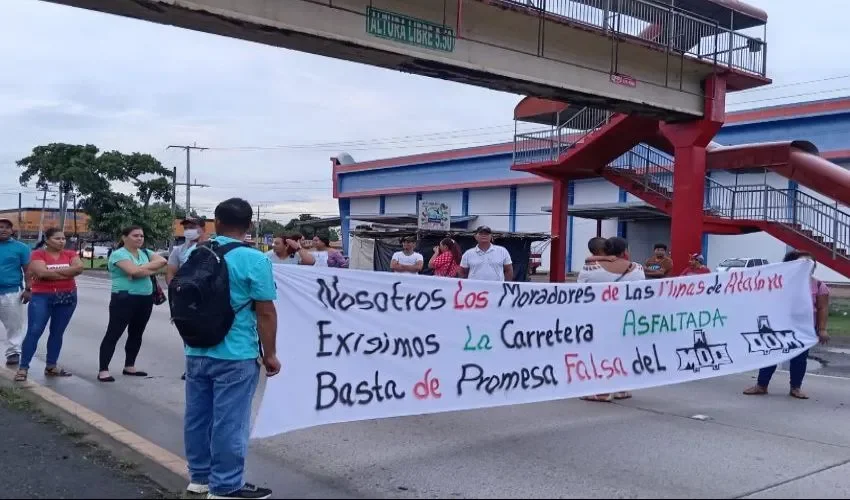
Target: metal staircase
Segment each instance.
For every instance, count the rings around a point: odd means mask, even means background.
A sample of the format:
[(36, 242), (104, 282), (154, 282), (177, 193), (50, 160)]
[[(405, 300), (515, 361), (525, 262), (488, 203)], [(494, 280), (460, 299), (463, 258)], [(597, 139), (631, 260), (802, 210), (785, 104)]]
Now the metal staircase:
[(526, 133), (515, 133), (514, 140), (513, 165), (539, 164), (557, 162), (569, 149), (587, 141), (590, 136), (610, 123), (614, 113), (610, 111), (590, 107), (586, 107), (561, 124), (556, 124), (551, 127)]
[[(640, 142), (641, 118), (586, 107), (564, 122), (544, 130), (515, 134), (513, 168), (543, 175), (563, 172), (567, 164), (571, 176), (600, 176), (669, 215), (672, 211), (673, 187), (673, 160), (671, 156)], [(833, 199), (822, 200), (797, 189), (778, 189), (766, 184), (726, 186), (707, 176), (704, 212), (705, 222), (724, 230), (724, 234), (739, 234), (764, 231), (794, 247), (810, 251), (817, 259), (838, 272), (850, 277), (850, 215)], [(588, 158), (597, 161), (600, 156), (609, 157), (625, 152), (600, 170), (599, 163), (587, 162)]]
[[(764, 231), (795, 247), (811, 251), (817, 259), (842, 274), (850, 276), (850, 213), (840, 209), (837, 201), (816, 198), (797, 189), (780, 189), (764, 184), (727, 186), (707, 177), (704, 216), (713, 222), (721, 222), (741, 227), (745, 232)], [(673, 187), (672, 158), (645, 145), (641, 144), (609, 164), (602, 172), (603, 177), (669, 215), (672, 209)]]

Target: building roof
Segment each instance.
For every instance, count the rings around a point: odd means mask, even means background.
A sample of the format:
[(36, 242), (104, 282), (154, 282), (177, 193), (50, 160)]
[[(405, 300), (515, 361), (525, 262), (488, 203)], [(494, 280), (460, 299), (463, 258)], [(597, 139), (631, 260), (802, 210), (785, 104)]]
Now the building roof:
[[(772, 121), (782, 119), (789, 119), (850, 112), (850, 97), (785, 104), (733, 112), (728, 113), (725, 128), (748, 124)], [(467, 158), (488, 155), (513, 152), (513, 142), (463, 148), (395, 157), (343, 165), (335, 165), (334, 172), (340, 174), (370, 170), (391, 168)], [(547, 111), (551, 112), (556, 110), (552, 109)]]

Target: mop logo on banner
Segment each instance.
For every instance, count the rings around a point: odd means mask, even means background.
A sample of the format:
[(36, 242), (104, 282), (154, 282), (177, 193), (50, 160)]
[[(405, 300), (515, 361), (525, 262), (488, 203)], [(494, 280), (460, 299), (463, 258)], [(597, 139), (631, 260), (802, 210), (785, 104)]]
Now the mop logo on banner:
[(733, 272), (652, 281), (599, 284), (548, 284), (491, 282), (300, 266), (274, 266), (278, 292), (278, 353), (284, 368), (280, 375), (268, 380), (253, 435), (264, 437), (314, 425), (535, 402), (654, 387), (749, 371), (782, 362), (816, 343), (810, 289), (811, 263), (802, 260)]

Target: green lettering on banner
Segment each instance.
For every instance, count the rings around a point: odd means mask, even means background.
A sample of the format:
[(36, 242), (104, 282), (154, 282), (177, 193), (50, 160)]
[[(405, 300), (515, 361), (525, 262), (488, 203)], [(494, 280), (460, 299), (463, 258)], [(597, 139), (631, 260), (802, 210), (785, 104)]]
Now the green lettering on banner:
[(447, 52), (453, 52), (455, 44), (455, 31), (449, 27), (378, 9), (368, 6), (366, 18), (366, 32), (370, 35), (411, 45)]
[(634, 310), (628, 310), (624, 316), (622, 336), (640, 336), (648, 334), (673, 333), (684, 331), (689, 332), (699, 328), (723, 328), (727, 319), (717, 308), (713, 311), (705, 310), (694, 312), (682, 312), (662, 314), (637, 315)]

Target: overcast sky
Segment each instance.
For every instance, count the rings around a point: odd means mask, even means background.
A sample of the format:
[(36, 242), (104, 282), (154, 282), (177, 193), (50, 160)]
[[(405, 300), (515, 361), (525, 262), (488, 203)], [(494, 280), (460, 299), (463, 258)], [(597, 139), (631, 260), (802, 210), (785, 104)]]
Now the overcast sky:
[[(192, 176), (211, 188), (192, 190), (193, 206), (209, 214), (217, 201), (232, 196), (244, 196), (277, 219), (286, 220), (304, 211), (330, 216), (338, 211), (332, 196), (329, 157), (345, 149), (358, 161), (509, 140), (512, 131), (511, 112), (518, 96), (170, 27), (31, 0), (0, 0), (0, 209), (17, 206), (19, 168), (13, 164), (37, 145), (53, 142), (91, 143), (103, 150), (152, 153), (168, 167), (177, 166), (183, 178), (184, 153), (165, 149), (170, 144), (193, 144), (216, 148), (288, 146), (264, 150), (215, 150), (193, 153)], [(846, 49), (850, 2), (843, 0), (749, 0), (769, 12), (768, 66), (775, 88), (730, 95), (730, 110), (850, 95), (850, 66), (840, 54)], [(35, 192), (24, 188), (24, 206), (37, 206)]]

